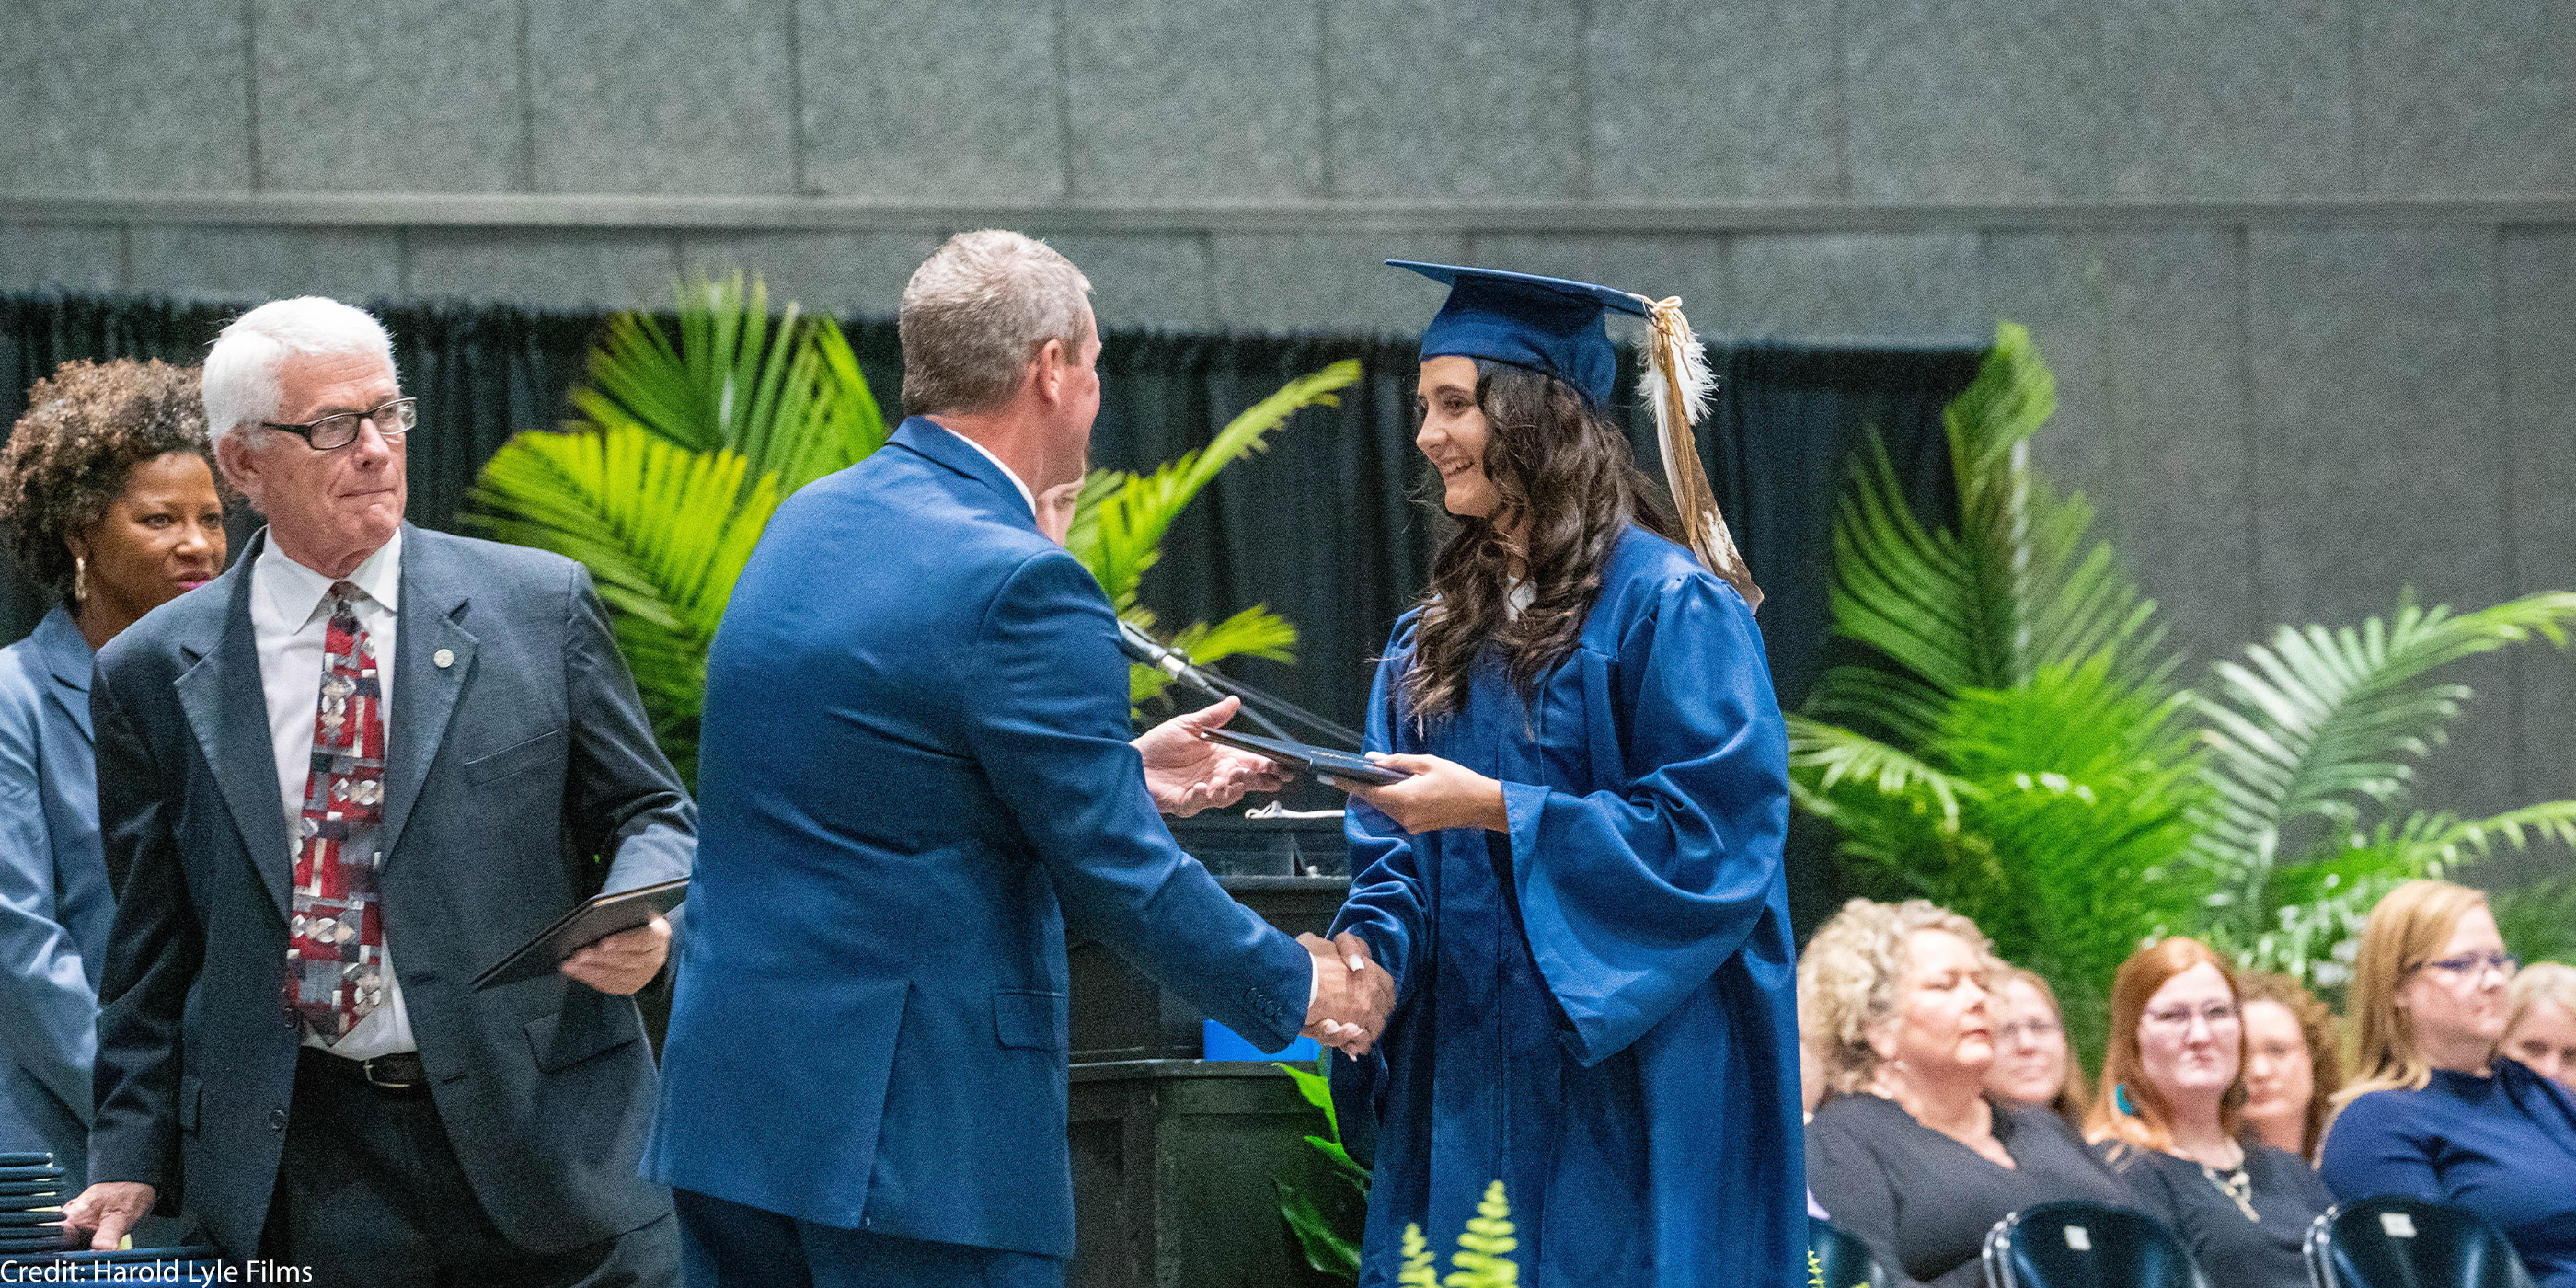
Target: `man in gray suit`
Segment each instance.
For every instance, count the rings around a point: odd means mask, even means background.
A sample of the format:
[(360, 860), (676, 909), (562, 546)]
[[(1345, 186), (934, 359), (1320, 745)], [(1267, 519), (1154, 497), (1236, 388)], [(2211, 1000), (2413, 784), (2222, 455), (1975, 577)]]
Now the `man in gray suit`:
[(313, 1267), (312, 1283), (364, 1285), (670, 1283), (677, 1271), (669, 1192), (636, 1177), (655, 1084), (633, 994), (662, 968), (671, 930), (661, 922), (589, 946), (552, 975), (476, 993), (474, 976), (586, 896), (688, 875), (695, 850), (695, 810), (659, 751), (583, 568), (548, 554), (425, 531), (403, 523), (405, 434), (414, 424), (381, 325), (348, 305), (310, 298), (266, 304), (228, 326), (208, 356), (203, 390), (221, 467), (270, 525), (227, 574), (150, 614), (100, 654), (92, 694), (106, 868), (121, 894), (102, 979), (90, 1187), (64, 1210), (103, 1249), (146, 1212), (186, 1203), (230, 1255)]

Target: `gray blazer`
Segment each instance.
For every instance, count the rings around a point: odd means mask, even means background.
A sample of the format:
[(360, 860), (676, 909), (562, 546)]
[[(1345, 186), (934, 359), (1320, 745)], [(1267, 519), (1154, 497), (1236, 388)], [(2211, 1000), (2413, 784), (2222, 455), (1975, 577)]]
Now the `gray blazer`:
[[(405, 527), (380, 890), (406, 1009), (454, 1150), (494, 1222), (519, 1247), (548, 1253), (603, 1241), (668, 1213), (668, 1191), (638, 1179), (637, 1161), (653, 1103), (654, 1071), (635, 1003), (551, 975), (479, 993), (471, 978), (589, 894), (688, 875), (695, 851), (695, 811), (653, 736), (585, 570), (560, 556)], [(247, 599), (263, 532), (226, 575), (151, 612), (101, 652), (93, 687), (106, 870), (121, 895), (103, 974), (90, 1180), (155, 1183), (165, 1212), (183, 1200), (232, 1256), (254, 1253), (277, 1175), (295, 1074), (299, 1033), (280, 1003), (291, 865)]]
[(0, 650), (0, 1151), (50, 1151), (76, 1177), (83, 1174), (92, 1101), (91, 1076), (98, 981), (114, 905), (100, 854), (89, 702), (92, 652), (66, 609), (57, 607), (26, 638)]

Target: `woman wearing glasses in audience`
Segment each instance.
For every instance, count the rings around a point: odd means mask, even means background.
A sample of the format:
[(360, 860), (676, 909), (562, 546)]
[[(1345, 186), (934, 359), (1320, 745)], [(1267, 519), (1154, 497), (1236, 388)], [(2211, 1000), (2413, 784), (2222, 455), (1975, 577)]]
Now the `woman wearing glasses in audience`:
[(2372, 912), (2361, 941), (2350, 990), (2359, 1077), (2337, 1097), (2340, 1107), (2327, 1132), (2320, 1159), (2321, 1176), (2339, 1201), (2394, 1193), (2463, 1206), (2484, 1214), (2514, 1244), (2539, 1288), (2576, 1288), (2576, 1096), (2517, 1061), (2498, 1058), (2497, 1046), (2506, 1029), (2508, 986), (2516, 972), (2482, 892), (2426, 879), (2398, 886)]
[(2336, 1092), (2342, 1085), (2342, 1065), (2333, 1013), (2304, 987), (2286, 975), (2246, 972), (2238, 974), (2247, 1098), (2241, 1115), (2252, 1132), (2276, 1147), (2296, 1153), (2313, 1167)]
[(2137, 1205), (2177, 1234), (2211, 1282), (2248, 1288), (2303, 1288), (2308, 1282), (2301, 1246), (2310, 1223), (2332, 1200), (2300, 1155), (2266, 1143), (2244, 1123), (2243, 1033), (2241, 1001), (2231, 969), (2217, 953), (2198, 941), (2176, 936), (2141, 949), (2124, 962), (2115, 976), (2103, 1080), (2087, 1133), (2106, 1163), (2132, 1188)]
[(0, 964), (0, 1152), (50, 1151), (78, 1188), (85, 1175), (98, 983), (114, 908), (99, 833), (88, 693), (95, 651), (151, 609), (217, 575), (228, 549), (195, 370), (119, 359), (105, 364), (72, 361), (35, 386), (0, 458), (0, 525), (22, 570), (61, 599), (27, 638), (0, 650)]
[(1996, 1059), (1987, 1081), (1988, 1091), (2001, 1101), (2054, 1111), (2073, 1128), (2081, 1129), (2087, 1109), (2084, 1073), (2068, 1042), (2057, 997), (2044, 978), (2023, 968), (2005, 965), (1996, 974)]

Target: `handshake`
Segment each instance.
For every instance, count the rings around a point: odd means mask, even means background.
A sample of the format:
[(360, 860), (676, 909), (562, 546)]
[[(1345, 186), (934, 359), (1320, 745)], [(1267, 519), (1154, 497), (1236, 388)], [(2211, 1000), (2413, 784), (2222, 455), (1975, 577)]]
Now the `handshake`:
[(1366, 1053), (1382, 1032), (1396, 999), (1393, 977), (1375, 962), (1365, 942), (1355, 934), (1347, 932), (1330, 941), (1312, 933), (1299, 934), (1297, 941), (1315, 957), (1317, 986), (1302, 1033), (1353, 1058)]

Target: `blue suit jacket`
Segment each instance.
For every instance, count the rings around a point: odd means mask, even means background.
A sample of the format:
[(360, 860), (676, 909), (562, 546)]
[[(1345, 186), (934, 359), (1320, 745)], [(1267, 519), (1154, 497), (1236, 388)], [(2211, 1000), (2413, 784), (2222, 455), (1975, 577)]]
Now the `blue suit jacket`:
[[(652, 1091), (652, 1064), (635, 1004), (552, 974), (477, 993), (470, 980), (588, 895), (687, 875), (694, 846), (694, 810), (656, 744), (585, 570), (558, 555), (405, 527), (383, 827), (382, 908), (408, 1015), (451, 1146), (487, 1212), (515, 1246), (546, 1253), (604, 1241), (669, 1212), (668, 1194), (635, 1177)], [(223, 576), (156, 609), (100, 651), (92, 688), (106, 870), (120, 895), (102, 982), (90, 1179), (155, 1183), (164, 1212), (183, 1200), (232, 1256), (252, 1254), (276, 1183), (301, 1039), (280, 1001), (292, 859), (249, 611), (249, 588), (264, 532)]]
[(1111, 608), (1091, 575), (1037, 530), (1016, 488), (986, 457), (936, 424), (915, 417), (870, 459), (804, 489), (780, 507), (737, 585), (712, 649), (700, 749), (705, 824), (647, 1174), (676, 1186), (831, 1226), (1063, 1257), (1073, 1248), (1067, 1124), (1067, 920), (1241, 1032), (1284, 1045), (1303, 1022), (1311, 976), (1307, 952), (1236, 902), (1171, 840), (1144, 787)]
[(29, 637), (0, 650), (0, 1151), (51, 1151), (75, 1178), (85, 1174), (97, 988), (113, 905), (100, 853), (89, 701), (92, 651), (65, 609), (55, 608)]

